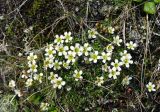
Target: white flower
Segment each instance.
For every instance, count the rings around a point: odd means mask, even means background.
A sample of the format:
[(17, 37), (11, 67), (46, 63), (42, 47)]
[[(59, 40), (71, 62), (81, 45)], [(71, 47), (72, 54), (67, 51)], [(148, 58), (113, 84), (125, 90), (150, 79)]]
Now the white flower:
[(50, 72), (50, 77), (49, 75), (48, 80), (50, 80), (53, 85), (54, 81), (54, 80), (58, 78), (58, 74), (54, 74), (53, 72)]
[(70, 91), (72, 89), (69, 85), (66, 89), (68, 91)]
[(83, 52), (85, 56), (88, 56), (90, 51), (93, 49), (88, 45), (90, 44), (86, 43), (85, 43), (83, 47)]
[(131, 54), (127, 53), (127, 50), (122, 51), (124, 52), (120, 52), (120, 55), (123, 57), (128, 57), (126, 58), (130, 59), (132, 58)]
[(118, 35), (115, 37), (113, 37), (113, 43), (119, 46), (120, 46), (120, 43), (122, 43), (122, 39), (120, 39)]
[(66, 69), (70, 69), (69, 63), (68, 63), (64, 61), (63, 62), (63, 67)]
[(28, 66), (32, 65), (36, 65), (36, 60), (32, 60), (34, 61), (28, 61)]
[(115, 47), (111, 44), (110, 44), (106, 46), (106, 51), (108, 52), (112, 52), (114, 48)]
[(90, 29), (92, 30), (88, 30), (88, 38), (96, 38), (97, 33), (98, 34), (96, 30), (94, 29)]
[(49, 63), (49, 67), (50, 69), (53, 68), (54, 64), (53, 60), (50, 60)]
[(146, 86), (149, 92), (156, 91), (155, 86), (156, 85), (151, 82), (149, 82)]
[(108, 61), (111, 60), (111, 53), (109, 51), (108, 53), (102, 52), (102, 54), (101, 58), (103, 63), (106, 63), (107, 59)]
[(25, 33), (29, 33), (30, 32), (29, 29), (24, 29), (23, 33), (24, 32)]
[(53, 68), (54, 64), (53, 60), (50, 59), (49, 62), (49, 67), (50, 69)]
[(129, 43), (126, 43), (127, 48), (133, 50), (137, 47), (137, 44), (132, 42), (131, 40)]
[(107, 77), (112, 78), (113, 76), (113, 79), (117, 79), (117, 76), (120, 75), (120, 72), (118, 71), (114, 68), (111, 69), (110, 67), (109, 72), (109, 76)]
[(21, 91), (17, 89), (13, 91), (15, 92), (15, 94), (19, 96), (17, 97), (21, 97), (22, 95)]
[(4, 16), (0, 16), (0, 20), (4, 20)]
[(127, 57), (125, 56), (121, 58), (122, 64), (126, 66), (128, 68), (129, 68), (129, 64), (133, 64), (133, 61)]
[(107, 66), (109, 65), (106, 64), (102, 65), (102, 70), (106, 72), (108, 72), (109, 67)]
[(113, 27), (108, 27), (108, 33), (113, 34), (115, 30)]
[(127, 50), (122, 51), (124, 52), (120, 52), (121, 57), (122, 56), (126, 56), (127, 52)]
[(72, 41), (73, 37), (71, 37), (71, 32), (65, 32), (64, 35), (65, 42), (67, 43)]
[(53, 60), (47, 57), (46, 57), (44, 61), (43, 67), (45, 68), (43, 69), (47, 69), (48, 67), (51, 68), (53, 67)]
[(96, 52), (90, 54), (89, 62), (90, 61), (94, 61), (92, 62), (97, 63), (97, 60), (100, 59), (100, 56), (98, 56), (98, 51), (94, 51)]
[(48, 49), (52, 48), (53, 49), (54, 48), (53, 45), (54, 47), (53, 43), (49, 43), (51, 44), (47, 44), (46, 48)]
[(122, 64), (126, 66), (128, 68), (129, 68), (129, 64), (132, 64), (134, 62), (131, 60), (132, 56), (128, 53), (127, 52), (125, 49), (123, 53), (122, 51), (120, 54), (122, 57), (121, 58)]
[(65, 59), (67, 59), (67, 63), (71, 63), (70, 62), (74, 63), (75, 61), (75, 59), (76, 53), (71, 51), (67, 51), (69, 52), (65, 55)]
[(79, 45), (81, 44), (77, 43), (76, 42), (75, 46), (70, 46), (70, 49), (74, 52), (79, 56), (81, 56), (83, 52), (83, 47)]
[(58, 52), (58, 56), (66, 55), (68, 53), (65, 51), (69, 50), (69, 47), (67, 46), (63, 46), (63, 44), (59, 44), (61, 45), (57, 45), (55, 48)]
[(54, 65), (53, 59), (47, 58), (44, 60), (44, 67), (46, 70), (49, 66), (50, 69), (53, 68), (53, 63)]
[(29, 26), (31, 27), (24, 29), (23, 33), (24, 31), (24, 33), (28, 33), (32, 31), (33, 30), (33, 26)]
[(39, 81), (39, 83), (42, 83), (43, 73), (39, 73), (41, 74), (35, 74), (33, 78), (35, 78), (33, 79)]
[(63, 81), (61, 77), (59, 77), (55, 79), (54, 82), (53, 87), (56, 88), (61, 89), (63, 85), (64, 86), (65, 85), (65, 81)]
[(30, 62), (29, 67), (28, 73), (36, 73), (37, 71), (37, 67), (39, 66), (35, 65), (37, 64), (31, 63)]
[(122, 81), (122, 85), (124, 86), (125, 85), (129, 85), (130, 83), (130, 79), (131, 81), (132, 77), (126, 76)]
[(64, 40), (64, 36), (62, 35), (58, 36), (60, 35), (56, 35), (55, 38), (54, 43), (57, 44), (61, 44), (64, 42), (63, 38)]
[(37, 55), (35, 55), (32, 53), (31, 52), (27, 58), (27, 60), (32, 62), (36, 60), (37, 59)]
[(24, 55), (22, 53), (18, 53), (19, 58), (20, 57)]
[(24, 74), (21, 76), (21, 78), (26, 79), (28, 78), (28, 76)]
[(99, 86), (101, 86), (104, 82), (104, 77), (102, 75), (101, 77), (97, 77), (97, 80), (94, 82)]
[(56, 59), (53, 63), (54, 70), (59, 70), (61, 68), (62, 62), (60, 62), (57, 60)]
[(16, 85), (14, 80), (11, 80), (9, 83), (9, 87), (14, 88)]
[(47, 103), (42, 102), (40, 106), (40, 107), (42, 111), (47, 111), (49, 106), (49, 104)]
[(26, 87), (27, 87), (31, 86), (33, 82), (33, 79), (29, 78), (30, 79), (27, 79), (26, 83), (25, 81)]
[(49, 44), (45, 50), (46, 54), (45, 52), (45, 56), (50, 57), (48, 58), (54, 59), (54, 56), (52, 55), (56, 54), (56, 51), (54, 49), (52, 44), (50, 44), (50, 46)]
[(78, 71), (79, 70), (75, 70), (73, 76), (75, 79), (75, 81), (82, 80), (84, 78), (80, 75), (82, 75), (82, 70)]
[(122, 63), (123, 62), (119, 62), (118, 59), (115, 59), (115, 62), (111, 62), (111, 64), (113, 67), (113, 69), (120, 71), (121, 71), (120, 65), (121, 67)]
[(22, 72), (21, 78), (27, 79), (28, 78), (27, 73), (24, 69)]
[(85, 59), (81, 62), (89, 63), (89, 57), (85, 57), (82, 59)]

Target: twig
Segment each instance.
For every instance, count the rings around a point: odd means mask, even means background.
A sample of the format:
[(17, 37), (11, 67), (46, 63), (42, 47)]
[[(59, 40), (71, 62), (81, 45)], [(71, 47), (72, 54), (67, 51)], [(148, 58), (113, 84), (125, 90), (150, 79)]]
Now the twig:
[(89, 0), (87, 3), (87, 7), (85, 20), (87, 23), (88, 17), (89, 5)]
[(123, 38), (124, 46), (126, 42), (125, 35), (125, 21), (124, 19), (123, 26)]
[[(36, 37), (45, 31), (49, 28), (55, 26), (62, 20), (66, 18), (66, 16), (63, 16), (59, 18), (57, 19), (56, 19), (54, 23), (41, 30), (38, 34), (36, 34), (30, 42), (28, 46), (26, 47), (29, 47)], [(54, 28), (53, 27), (53, 29), (54, 29)]]
[(25, 0), (20, 6), (16, 8), (12, 11), (6, 15), (9, 15), (16, 11), (19, 11), (24, 4), (25, 6), (25, 3), (29, 0)]

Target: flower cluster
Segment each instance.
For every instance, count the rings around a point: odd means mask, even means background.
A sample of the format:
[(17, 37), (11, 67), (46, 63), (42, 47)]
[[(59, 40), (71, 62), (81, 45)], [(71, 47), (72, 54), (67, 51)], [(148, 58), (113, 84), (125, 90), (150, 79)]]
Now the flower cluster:
[[(73, 37), (71, 36), (71, 32), (65, 32), (64, 35), (55, 35), (55, 38), (53, 43), (48, 44), (45, 48), (45, 57), (43, 62), (43, 66), (44, 70), (48, 71), (48, 70), (57, 72), (63, 68), (68, 69), (70, 69), (73, 64), (80, 58), (78, 57), (84, 57), (81, 59), (83, 59), (90, 62), (90, 64), (99, 62), (102, 63), (102, 69), (104, 72), (108, 72), (108, 77), (111, 78), (116, 79), (119, 74), (120, 76), (121, 68), (123, 65), (129, 68), (129, 65), (133, 63), (131, 55), (125, 50), (124, 51), (120, 53), (121, 58), (119, 59), (115, 59), (114, 62), (112, 58), (114, 47), (114, 45), (121, 46), (122, 40), (118, 35), (114, 37), (113, 38), (113, 43), (108, 44), (102, 52), (93, 49), (89, 43), (85, 43), (82, 45), (79, 43), (72, 44)], [(33, 82), (33, 81), (37, 81), (42, 84), (44, 76), (42, 72), (38, 74), (38, 66), (36, 63), (37, 55), (33, 54), (35, 53), (30, 53), (28, 57), (27, 56), (29, 70), (26, 72), (30, 75), (23, 75), (23, 78), (27, 79), (25, 83), (26, 83), (26, 87), (32, 86)], [(63, 81), (62, 77), (58, 76), (59, 75), (52, 73), (54, 72), (50, 72), (50, 76), (48, 78), (51, 82), (53, 84), (54, 88), (60, 88), (65, 85), (65, 81)], [(88, 38), (90, 39), (94, 39), (98, 36), (98, 32), (94, 29), (90, 29), (89, 31), (88, 29)], [(82, 71), (75, 70), (73, 76), (74, 77), (76, 81), (83, 79), (82, 75)], [(131, 41), (128, 43), (126, 43), (127, 48), (133, 50), (134, 50), (137, 45)], [(97, 77), (97, 80), (102, 80), (95, 82), (99, 85), (101, 85), (103, 81), (103, 77)], [(108, 29), (108, 33), (113, 34), (115, 30), (114, 28), (110, 27)]]
[[(93, 49), (91, 45), (89, 43), (85, 43), (82, 45), (79, 43), (72, 44), (73, 37), (71, 36), (71, 32), (65, 32), (64, 35), (56, 35), (53, 43), (48, 44), (45, 48), (45, 57), (43, 66), (44, 70), (51, 70), (56, 72), (62, 69), (62, 68), (69, 69), (73, 66), (76, 61), (82, 56), (84, 60), (89, 62), (90, 64), (99, 62), (102, 63), (102, 69), (104, 72), (108, 72), (108, 77), (110, 78), (117, 79), (117, 76), (120, 75), (122, 65), (123, 66), (127, 66), (125, 67), (129, 68), (129, 65), (133, 63), (132, 58), (132, 57), (125, 49), (124, 51), (120, 53), (121, 58), (119, 59), (115, 59), (114, 62), (112, 58), (114, 47), (114, 45), (121, 46), (122, 40), (118, 35), (114, 37), (113, 38), (113, 43), (108, 44), (102, 52)], [(28, 61), (29, 68), (28, 73), (29, 73), (33, 75), (33, 80), (31, 76), (27, 79), (26, 84), (27, 87), (31, 86), (34, 80), (40, 82), (38, 83), (42, 83), (44, 77), (43, 73), (37, 73), (37, 67), (36, 62), (37, 56), (32, 53), (29, 53), (31, 54), (27, 57)], [(62, 77), (58, 76), (58, 74), (54, 74), (53, 72), (50, 72), (50, 76), (48, 78), (51, 82), (52, 83), (54, 88), (58, 88), (61, 89), (61, 87), (65, 85), (66, 83), (67, 82), (63, 81)], [(98, 32), (94, 29), (90, 29), (89, 31), (88, 29), (88, 38), (90, 39), (94, 39), (98, 36)], [(74, 80), (76, 81), (81, 80), (83, 79), (82, 75), (82, 71), (75, 70), (73, 76)], [(131, 42), (126, 44), (127, 48), (130, 49), (134, 50), (134, 48), (138, 45), (134, 44), (131, 40)], [(103, 84), (103, 77), (97, 77), (97, 79), (96, 83), (99, 85)], [(108, 31), (111, 34), (115, 33), (114, 32), (114, 28), (110, 27), (109, 26)]]
[(50, 77), (49, 75), (48, 80), (50, 80), (50, 81), (53, 85), (54, 89), (55, 88), (61, 89), (63, 85), (64, 86), (65, 85), (65, 81), (63, 81), (61, 77), (58, 76), (58, 74), (54, 74), (53, 72), (50, 72)]
[(36, 63), (37, 55), (34, 55), (34, 53), (30, 53), (28, 57), (27, 56), (29, 70), (27, 71), (29, 75), (30, 74), (25, 84), (26, 84), (26, 87), (28, 87), (32, 85), (33, 79), (31, 78), (35, 77), (33, 76), (37, 74), (38, 70), (37, 69), (38, 65)]
[[(121, 74), (122, 68), (129, 68), (131, 63), (132, 64), (134, 63), (133, 62), (131, 54), (126, 51), (129, 50), (134, 50), (137, 46), (136, 44), (131, 41), (127, 44), (126, 42), (127, 50), (119, 50), (121, 51), (117, 53), (113, 52), (116, 51), (123, 41), (118, 35), (114, 36), (111, 40), (113, 40), (113, 42), (109, 43), (106, 44), (104, 48), (100, 50), (98, 49), (94, 49), (94, 46), (91, 45), (95, 43), (86, 42), (82, 43), (78, 41), (74, 42), (72, 42), (74, 38), (71, 36), (71, 32), (66, 32), (62, 35), (55, 35), (54, 41), (52, 43), (48, 44), (44, 47), (44, 54), (38, 64), (37, 55), (34, 54), (36, 53), (30, 53), (28, 57), (27, 56), (28, 64), (28, 68), (27, 72), (23, 71), (23, 75), (21, 77), (25, 82), (27, 89), (34, 84), (38, 84), (36, 82), (39, 84), (43, 84), (45, 81), (52, 86), (53, 89), (61, 89), (66, 85), (67, 81), (70, 77), (74, 79), (76, 82), (79, 81), (83, 80), (85, 72), (85, 65), (83, 69), (78, 66), (76, 66), (80, 63), (93, 65), (93, 68), (95, 64), (100, 65), (100, 69), (103, 74), (104, 75), (98, 76), (100, 75), (96, 76), (96, 80), (94, 81), (98, 86), (102, 86), (104, 83), (104, 78), (117, 79), (120, 74)], [(92, 39), (96, 40), (98, 36), (98, 32), (94, 29), (90, 29), (89, 31), (88, 29), (88, 36), (89, 40), (93, 40)], [(132, 78), (127, 76), (122, 80), (122, 85), (129, 85)], [(40, 107), (42, 111), (46, 111), (48, 110), (49, 104), (47, 103), (41, 103)], [(149, 83), (146, 87), (147, 87), (149, 92), (155, 90), (154, 85)], [(15, 81), (11, 80), (9, 83), (9, 87), (14, 88), (15, 88)], [(109, 26), (108, 31), (109, 34), (113, 34), (115, 30), (114, 28), (110, 27)], [(15, 90), (15, 92), (18, 96), (22, 95), (20, 91), (21, 90)], [(69, 70), (69, 74), (68, 76), (68, 72)], [(107, 73), (107, 76), (103, 76), (106, 75)], [(64, 73), (66, 72), (67, 74)], [(71, 89), (67, 90), (68, 91)]]
[(8, 86), (14, 90), (16, 96), (17, 95), (19, 97), (23, 96), (22, 95), (21, 91), (18, 89), (16, 89), (16, 82), (14, 80), (10, 80), (9, 85)]
[(28, 73), (29, 73), (33, 74), (37, 72), (37, 64), (36, 63), (37, 55), (35, 55), (32, 53), (31, 52), (27, 58), (28, 60), (28, 66), (29, 68)]

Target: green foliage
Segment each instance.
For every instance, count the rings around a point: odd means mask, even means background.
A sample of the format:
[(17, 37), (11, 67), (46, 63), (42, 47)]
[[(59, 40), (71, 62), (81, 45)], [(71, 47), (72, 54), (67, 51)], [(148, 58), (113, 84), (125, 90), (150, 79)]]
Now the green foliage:
[(25, 111), (23, 112), (32, 112), (30, 108), (26, 107), (25, 106), (23, 110)]
[(121, 7), (129, 3), (130, 2), (132, 1), (130, 0), (111, 0), (114, 4), (116, 6)]
[(7, 26), (6, 30), (6, 34), (9, 36), (13, 36), (14, 34), (13, 27), (12, 23), (11, 25)]
[(134, 0), (132, 1), (138, 2), (142, 2), (144, 0)]
[(155, 3), (160, 3), (160, 0), (154, 0)]
[(32, 15), (35, 15), (36, 12), (40, 7), (42, 3), (42, 0), (34, 0), (32, 7), (30, 10), (30, 12), (28, 12)]
[(39, 94), (35, 94), (33, 95), (29, 98), (29, 102), (30, 102), (36, 105), (40, 104), (40, 103), (42, 100), (43, 99), (41, 95)]
[[(156, 12), (156, 3), (160, 3), (160, 0), (155, 0), (153, 1), (149, 1), (151, 2), (146, 1), (144, 4), (143, 11), (147, 13), (148, 14), (155, 14)], [(144, 1), (142, 0), (133, 0), (133, 1), (141, 3), (142, 2)]]
[(146, 2), (144, 5), (144, 9), (143, 9), (146, 13), (151, 14), (155, 14), (156, 12), (156, 6), (154, 2)]

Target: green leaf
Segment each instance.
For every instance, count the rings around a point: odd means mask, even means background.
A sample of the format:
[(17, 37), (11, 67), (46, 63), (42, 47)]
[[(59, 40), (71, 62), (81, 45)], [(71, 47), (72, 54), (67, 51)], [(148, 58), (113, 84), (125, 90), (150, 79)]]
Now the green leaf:
[(24, 110), (24, 112), (31, 112), (31, 110), (27, 107), (25, 107)]
[(29, 99), (30, 102), (36, 105), (38, 105), (40, 102), (42, 98), (40, 95), (36, 94), (32, 95)]
[(138, 2), (142, 2), (144, 0), (134, 0), (132, 1)]
[(160, 3), (160, 0), (154, 0), (155, 3)]
[(146, 2), (144, 5), (144, 11), (149, 14), (155, 14), (156, 12), (156, 6), (154, 2)]
[(54, 111), (50, 111), (53, 112), (57, 112), (55, 109)]

